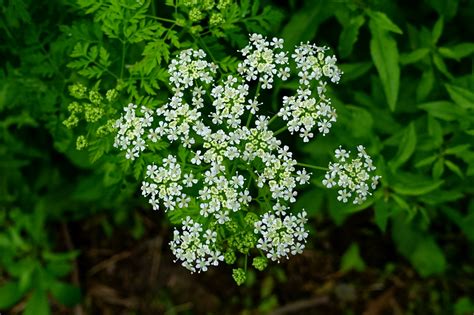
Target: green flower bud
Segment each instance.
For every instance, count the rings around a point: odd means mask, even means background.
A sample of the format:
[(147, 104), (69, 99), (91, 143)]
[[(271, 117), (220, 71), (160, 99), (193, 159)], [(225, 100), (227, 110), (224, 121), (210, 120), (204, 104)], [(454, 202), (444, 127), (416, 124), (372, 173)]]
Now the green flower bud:
[(81, 105), (77, 102), (74, 101), (68, 105), (68, 110), (73, 114), (77, 113), (81, 113), (83, 109)]
[(64, 122), (63, 120), (63, 124), (69, 129), (76, 127), (78, 124), (79, 120), (77, 116), (73, 114), (71, 114)]
[(189, 18), (191, 22), (197, 22), (203, 19), (204, 18), (204, 14), (197, 8), (194, 8), (190, 10), (189, 14)]
[(214, 7), (215, 3), (215, 1), (213, 0), (205, 0), (201, 1), (201, 6), (202, 10), (208, 11), (212, 9)]
[(79, 83), (77, 83), (72, 85), (68, 87), (71, 96), (78, 99), (86, 98), (87, 97), (86, 92), (87, 94), (87, 88), (83, 85)]
[(203, 31), (203, 27), (200, 25), (195, 25), (190, 28), (190, 32), (193, 34), (198, 34)]
[(227, 8), (231, 3), (231, 1), (229, 0), (219, 0), (219, 2), (217, 6), (218, 9), (222, 11), (223, 10)]
[(248, 212), (245, 217), (244, 220), (247, 224), (253, 228), (255, 222), (259, 221), (259, 217), (254, 213), (252, 212)]
[(213, 13), (210, 18), (210, 22), (209, 20), (210, 26), (218, 26), (224, 23), (225, 21), (222, 16), (222, 14), (218, 13)]
[(238, 223), (232, 222), (234, 221), (229, 221), (225, 223), (225, 226), (230, 232), (235, 233), (238, 229), (239, 228), (237, 224)]
[(113, 89), (111, 89), (106, 92), (106, 98), (108, 102), (112, 102), (116, 100), (118, 96), (118, 94), (117, 90)]
[(176, 19), (176, 24), (181, 27), (187, 26), (186, 25), (186, 20), (181, 18), (177, 18), (179, 19)]
[(86, 138), (84, 137), (86, 136), (81, 135), (80, 137), (79, 135), (76, 141), (76, 149), (78, 150), (82, 150), (88, 146), (88, 143)]
[(224, 260), (227, 264), (231, 264), (235, 263), (236, 259), (236, 256), (234, 251), (228, 250), (224, 253)]
[(239, 286), (243, 284), (244, 283), (246, 279), (246, 275), (245, 271), (241, 268), (236, 268), (238, 269), (233, 269), (233, 271), (232, 275), (235, 281)]
[(262, 271), (267, 267), (268, 263), (268, 262), (267, 258), (261, 256), (259, 257), (255, 257), (252, 264), (257, 270)]
[(97, 105), (101, 103), (103, 98), (97, 91), (90, 91), (89, 94), (89, 99), (93, 104), (97, 104)]
[(103, 109), (95, 107), (93, 107), (93, 106), (89, 104), (85, 106), (85, 120), (92, 123), (96, 122), (102, 117), (104, 113)]

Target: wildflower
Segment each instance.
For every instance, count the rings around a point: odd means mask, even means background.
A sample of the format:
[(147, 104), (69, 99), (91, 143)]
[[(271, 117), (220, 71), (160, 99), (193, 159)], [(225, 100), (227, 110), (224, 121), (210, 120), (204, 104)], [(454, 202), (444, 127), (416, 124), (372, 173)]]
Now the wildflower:
[(356, 158), (350, 160), (350, 151), (347, 151), (340, 146), (339, 148), (335, 150), (335, 157), (337, 162), (329, 164), (329, 169), (323, 180), (323, 185), (329, 188), (336, 186), (340, 187), (337, 199), (342, 202), (347, 203), (349, 199), (354, 195), (353, 204), (360, 204), (364, 202), (368, 196), (372, 194), (369, 190), (369, 182), (370, 184), (370, 188), (375, 189), (380, 178), (378, 175), (372, 176), (372, 172), (376, 170), (371, 158), (366, 152), (364, 146), (360, 145), (356, 147), (358, 152)]

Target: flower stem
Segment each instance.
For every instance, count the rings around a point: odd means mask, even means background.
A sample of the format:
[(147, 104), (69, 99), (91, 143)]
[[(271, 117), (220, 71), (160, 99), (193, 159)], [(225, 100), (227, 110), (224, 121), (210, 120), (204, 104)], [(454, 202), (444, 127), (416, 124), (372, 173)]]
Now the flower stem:
[(302, 163), (297, 163), (298, 166), (300, 166), (314, 169), (328, 171), (326, 170), (330, 170), (328, 168), (324, 167), (318, 166)]
[(278, 115), (279, 114), (276, 114), (272, 117), (271, 118), (268, 123), (269, 126), (273, 121), (275, 121), (277, 119)]
[(276, 136), (287, 130), (288, 126), (287, 128), (287, 125), (284, 126), (275, 132), (274, 131), (274, 136)]

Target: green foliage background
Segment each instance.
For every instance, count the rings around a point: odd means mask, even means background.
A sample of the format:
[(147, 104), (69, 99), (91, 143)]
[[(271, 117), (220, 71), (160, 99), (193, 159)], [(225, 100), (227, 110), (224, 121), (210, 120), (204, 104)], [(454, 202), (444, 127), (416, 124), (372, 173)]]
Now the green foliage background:
[[(333, 191), (324, 190), (317, 175), (312, 186), (303, 191), (296, 206), (308, 210), (313, 218), (339, 225), (356, 212), (371, 212), (371, 220), (380, 228), (380, 235), (390, 235), (398, 254), (408, 261), (422, 278), (448, 278), (455, 272), (473, 278), (474, 210), (474, 88), (474, 1), (427, 0), (415, 2), (381, 1), (249, 1), (204, 1), (170, 1), (93, 0), (61, 1), (0, 0), (0, 50), (2, 62), (0, 75), (0, 310), (7, 310), (24, 300), (24, 314), (49, 314), (56, 302), (71, 307), (81, 302), (81, 289), (71, 283), (70, 273), (81, 255), (67, 246), (67, 225), (101, 214), (104, 233), (111, 238), (116, 227), (127, 225), (132, 236), (139, 240), (145, 229), (136, 209), (148, 206), (136, 193), (145, 165), (166, 155), (166, 146), (159, 144), (132, 165), (112, 150), (113, 134), (109, 128), (123, 106), (129, 102), (152, 106), (168, 97), (166, 68), (169, 60), (179, 49), (201, 47), (224, 69), (234, 69), (238, 61), (233, 51), (244, 46), (251, 31), (284, 38), (288, 49), (304, 40), (330, 46), (339, 59), (344, 73), (340, 84), (330, 91), (339, 116), (330, 136), (317, 138), (308, 145), (295, 144), (302, 162), (324, 166), (339, 143), (349, 148), (360, 142), (368, 147), (382, 176), (382, 185), (370, 200), (360, 206), (347, 206), (337, 202)], [(464, 314), (474, 309), (471, 287), (449, 295), (441, 307), (440, 314)], [(356, 240), (341, 260), (341, 270), (363, 270), (365, 265)], [(295, 87), (295, 81), (277, 85), (269, 99), (271, 106), (277, 106), (278, 97)], [(88, 88), (85, 94), (69, 87), (77, 82)], [(96, 104), (101, 113), (89, 112), (86, 104)], [(71, 108), (72, 101), (83, 105), (80, 113)], [(73, 122), (68, 129), (63, 121)]]

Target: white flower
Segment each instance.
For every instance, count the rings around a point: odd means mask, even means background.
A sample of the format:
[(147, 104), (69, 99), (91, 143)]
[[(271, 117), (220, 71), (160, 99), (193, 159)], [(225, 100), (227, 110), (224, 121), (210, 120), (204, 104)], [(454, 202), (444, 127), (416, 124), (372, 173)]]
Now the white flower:
[(188, 216), (182, 223), (182, 232), (177, 229), (174, 230), (173, 239), (170, 243), (171, 249), (176, 258), (176, 261), (180, 261), (184, 267), (188, 269), (192, 272), (203, 272), (207, 271), (210, 265), (217, 266), (224, 258), (220, 250), (217, 249), (216, 240), (217, 232), (210, 230), (204, 230), (201, 224), (195, 222)]
[(305, 246), (306, 239), (308, 234), (304, 227), (306, 220), (306, 212), (304, 211), (295, 216), (290, 214), (279, 217), (275, 216), (274, 214), (266, 213), (254, 225), (255, 233), (260, 234), (257, 244), (257, 248), (267, 253), (266, 257), (274, 261), (279, 261), (283, 258), (288, 258), (289, 254), (301, 253)]
[(357, 148), (358, 152), (357, 157), (351, 160), (350, 159), (350, 151), (347, 151), (340, 146), (335, 152), (336, 163), (330, 163), (329, 168), (322, 183), (328, 188), (331, 188), (336, 185), (340, 187), (338, 191), (338, 200), (345, 203), (354, 195), (353, 203), (358, 204), (363, 203), (371, 193), (369, 190), (368, 182), (371, 180), (370, 188), (375, 189), (380, 178), (378, 175), (372, 176), (371, 173), (377, 168), (373, 165), (371, 157), (366, 153), (365, 149), (361, 144)]

